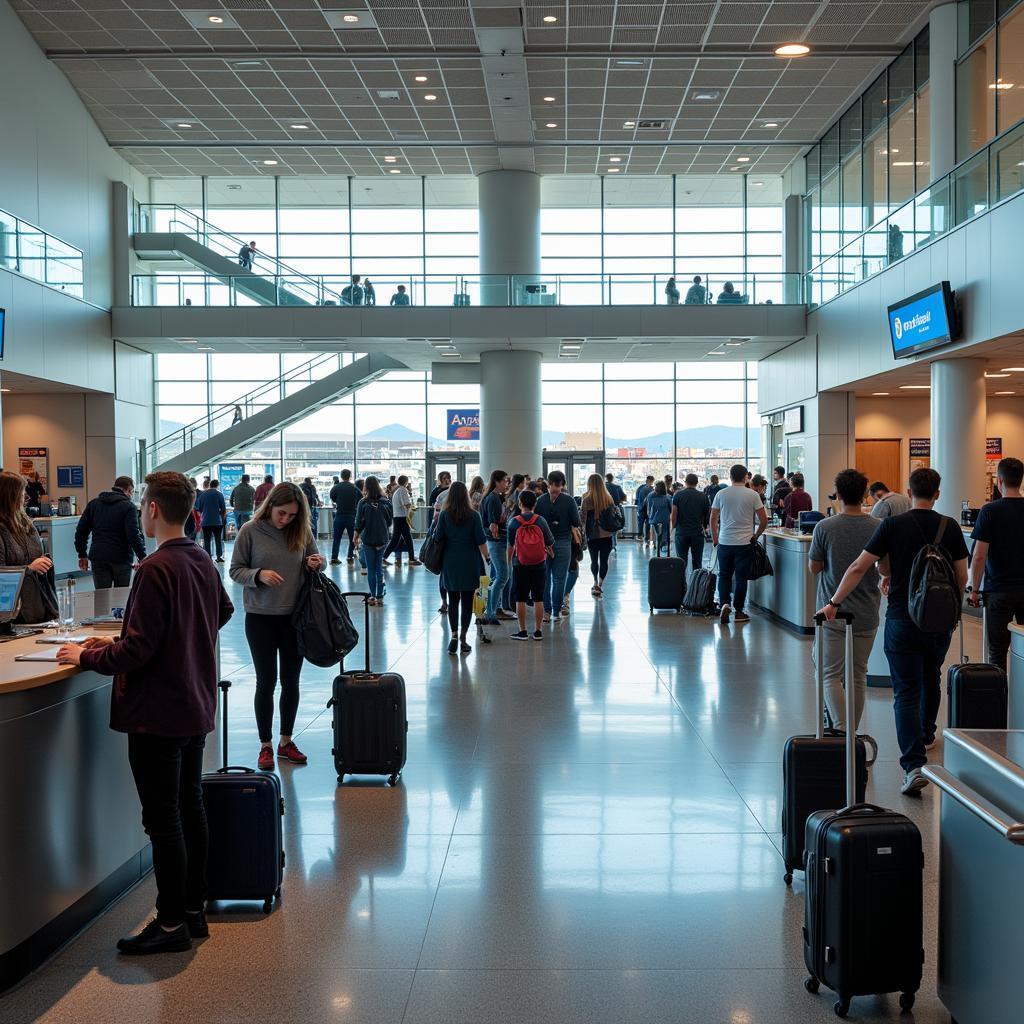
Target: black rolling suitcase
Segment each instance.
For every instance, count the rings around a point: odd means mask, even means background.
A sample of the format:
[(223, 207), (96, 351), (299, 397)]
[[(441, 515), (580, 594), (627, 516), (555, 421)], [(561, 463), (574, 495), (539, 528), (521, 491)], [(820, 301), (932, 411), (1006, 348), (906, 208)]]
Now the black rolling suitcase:
[(224, 679), (220, 684), (223, 695), (222, 713), (223, 735), (223, 767), (212, 773), (204, 774), (202, 781), (203, 798), (209, 827), (208, 900), (262, 900), (265, 914), (271, 910), (274, 898), (280, 896), (285, 860), (283, 845), (283, 823), (284, 805), (278, 775), (239, 766), (228, 766), (228, 724), (227, 707), (230, 682)]
[(333, 710), (334, 759), (340, 785), (346, 775), (386, 775), (390, 785), (394, 786), (406, 762), (408, 729), (404, 678), (395, 672), (375, 673), (370, 671), (368, 594), (361, 592), (349, 592), (341, 595), (345, 598), (357, 596), (364, 600), (364, 625), (365, 671), (341, 672), (334, 681), (332, 698), (327, 705)]
[[(816, 734), (791, 736), (785, 744), (783, 754), (783, 790), (782, 827), (786, 885), (792, 883), (793, 871), (803, 869), (806, 820), (811, 813), (820, 809), (839, 806), (844, 802), (846, 772), (845, 755), (845, 733), (823, 727), (824, 701), (823, 641), (824, 617), (815, 616), (817, 652), (815, 677), (816, 685)], [(867, 779), (867, 765), (865, 743), (858, 737), (856, 755), (856, 801), (864, 801)], [(848, 691), (852, 688), (852, 661), (847, 644), (846, 685)], [(852, 630), (852, 615), (840, 612), (836, 615), (845, 621), (848, 641)]]
[(686, 579), (686, 560), (674, 557), (652, 558), (648, 563), (649, 569), (647, 595), (648, 606), (651, 612), (657, 609), (669, 609), (679, 612), (683, 603)]
[[(996, 666), (985, 662), (969, 663), (964, 655), (964, 625), (961, 617), (959, 632), (960, 663), (949, 667), (947, 674), (947, 706), (948, 728), (1006, 730), (1008, 717), (1008, 683), (1006, 673)], [(983, 605), (982, 653), (987, 657), (987, 614)]]
[(702, 567), (692, 572), (685, 589), (682, 605), (684, 610), (694, 615), (709, 615), (714, 611), (717, 577), (714, 568), (717, 563), (717, 550), (711, 568), (706, 569)]
[[(846, 1017), (853, 997), (898, 992), (901, 1009), (911, 1010), (922, 978), (924, 954), (922, 917), (924, 860), (920, 831), (906, 816), (869, 804), (856, 802), (853, 784), (856, 750), (852, 734), (846, 736), (847, 803), (842, 810), (818, 810), (811, 814), (806, 823), (804, 956), (809, 975), (804, 983), (807, 991), (815, 994), (823, 984), (838, 995), (833, 1009), (838, 1017)], [(853, 689), (847, 686), (846, 716), (852, 722), (854, 713)]]

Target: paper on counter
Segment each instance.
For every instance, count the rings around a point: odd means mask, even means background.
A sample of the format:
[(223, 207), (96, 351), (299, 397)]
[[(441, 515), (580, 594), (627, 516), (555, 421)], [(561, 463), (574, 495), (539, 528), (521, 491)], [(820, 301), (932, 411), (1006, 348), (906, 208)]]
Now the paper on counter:
[(57, 658), (59, 649), (52, 646), (41, 650), (23, 654), (17, 655), (14, 660), (20, 662), (57, 662)]

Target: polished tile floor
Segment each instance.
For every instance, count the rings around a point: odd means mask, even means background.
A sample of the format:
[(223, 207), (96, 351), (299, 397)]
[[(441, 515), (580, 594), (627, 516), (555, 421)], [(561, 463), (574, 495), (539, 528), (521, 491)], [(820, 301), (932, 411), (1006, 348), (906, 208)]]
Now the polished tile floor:
[[(136, 961), (117, 957), (113, 941), (144, 923), (151, 911), (154, 886), (147, 879), (0, 1004), (4, 1022), (206, 1022), (246, 1024), (264, 1020), (366, 1024), (795, 1024), (833, 1020), (830, 995), (809, 996), (802, 987), (803, 882), (786, 889), (780, 852), (780, 752), (786, 736), (813, 727), (809, 644), (759, 617), (740, 627), (646, 611), (646, 557), (631, 543), (621, 544), (601, 604), (581, 586), (570, 622), (556, 627), (542, 643), (512, 644), (503, 634), (458, 660), (446, 654), (447, 632), (437, 616), (437, 580), (421, 569), (389, 570), (387, 604), (372, 614), (371, 661), (404, 674), (409, 689), (409, 764), (397, 789), (369, 779), (335, 785), (328, 700), (333, 672), (306, 666), (297, 733), (310, 765), (283, 768), (287, 865), (282, 902), (266, 917), (255, 904), (233, 906), (214, 920), (211, 937), (188, 954)], [(923, 829), (927, 853), (925, 978), (912, 1019), (923, 1024), (949, 1021), (935, 995), (937, 796), (930, 788), (919, 801), (902, 797), (889, 690), (871, 690), (864, 725), (881, 743), (868, 799), (907, 812)], [(258, 746), (251, 713), (253, 685), (240, 612), (223, 633), (223, 672), (232, 681), (231, 762), (254, 764)], [(856, 999), (852, 1013), (859, 1022), (897, 1019), (895, 997)], [(364, 579), (344, 566), (333, 571), (342, 586), (359, 590)], [(979, 645), (972, 623), (968, 649)]]

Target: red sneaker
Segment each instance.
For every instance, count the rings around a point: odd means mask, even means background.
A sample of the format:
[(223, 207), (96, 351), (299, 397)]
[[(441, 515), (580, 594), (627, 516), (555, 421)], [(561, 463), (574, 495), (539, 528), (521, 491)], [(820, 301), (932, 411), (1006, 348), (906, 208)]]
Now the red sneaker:
[(301, 752), (292, 740), (285, 744), (279, 744), (277, 752), (279, 758), (282, 758), (294, 764), (306, 764), (308, 760), (307, 756)]
[(272, 746), (261, 746), (258, 759), (258, 769), (272, 771), (275, 765), (273, 750)]

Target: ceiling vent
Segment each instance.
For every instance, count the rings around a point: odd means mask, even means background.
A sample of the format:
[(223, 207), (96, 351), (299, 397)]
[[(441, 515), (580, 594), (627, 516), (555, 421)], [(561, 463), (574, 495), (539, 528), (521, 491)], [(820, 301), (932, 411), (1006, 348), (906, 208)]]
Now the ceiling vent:
[(636, 127), (638, 131), (651, 130), (666, 130), (671, 123), (665, 119), (641, 119), (636, 122)]
[(386, 89), (379, 89), (376, 94), (379, 99), (390, 101), (397, 101), (400, 97), (398, 90)]

